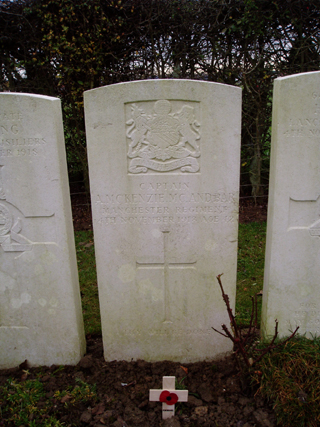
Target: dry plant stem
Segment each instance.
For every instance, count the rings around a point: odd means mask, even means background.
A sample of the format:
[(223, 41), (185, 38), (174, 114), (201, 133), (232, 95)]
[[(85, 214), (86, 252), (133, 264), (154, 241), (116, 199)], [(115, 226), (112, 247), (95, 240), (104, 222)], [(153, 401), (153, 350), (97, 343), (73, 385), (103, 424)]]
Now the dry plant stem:
[[(222, 273), (217, 278), (228, 313), (233, 334), (229, 331), (228, 327), (224, 324), (221, 326), (224, 332), (223, 333), (213, 328), (212, 329), (225, 337), (229, 338), (234, 343), (235, 353), (236, 355), (241, 354), (243, 360), (248, 368), (250, 368), (255, 364), (261, 360), (264, 355), (276, 348), (283, 345), (295, 335), (299, 328), (299, 327), (284, 341), (276, 345), (274, 343), (278, 335), (278, 322), (276, 319), (275, 332), (273, 338), (268, 346), (263, 349), (258, 349), (252, 348), (254, 345), (256, 340), (257, 320), (257, 294), (252, 300), (252, 310), (247, 334), (243, 337), (241, 333), (241, 330), (237, 324), (235, 317), (230, 306), (229, 297), (224, 291), (221, 279)], [(259, 356), (254, 359), (253, 352), (260, 352)], [(252, 357), (249, 357), (249, 353), (250, 349)], [(239, 362), (240, 370), (241, 366)]]
[(220, 277), (221, 277), (223, 273), (219, 275), (218, 274), (217, 278), (222, 294), (223, 299), (226, 305), (228, 314), (229, 316), (231, 326), (234, 332), (235, 337), (239, 338), (241, 337), (241, 333), (239, 330), (237, 323), (235, 322), (235, 318), (231, 309), (228, 295), (224, 292), (223, 286)]
[[(221, 279), (222, 273), (216, 277), (217, 278), (222, 294), (223, 299), (226, 305), (229, 317), (232, 330), (233, 330), (234, 336), (230, 332), (225, 324), (222, 325), (222, 329), (224, 330), (225, 334), (223, 334), (214, 328), (213, 329), (217, 332), (224, 336), (229, 338), (233, 342), (236, 349), (235, 353), (241, 353), (241, 354), (246, 365), (249, 367), (251, 366), (248, 355), (244, 347), (245, 343), (242, 337), (241, 332), (237, 324), (231, 308), (228, 295), (224, 291), (224, 289), (220, 277)], [(252, 317), (251, 322), (252, 324)]]
[(249, 326), (248, 331), (244, 339), (244, 346), (246, 345), (250, 345), (254, 341), (256, 329), (257, 329), (257, 297), (255, 294), (255, 297), (251, 297), (252, 301), (252, 308)]

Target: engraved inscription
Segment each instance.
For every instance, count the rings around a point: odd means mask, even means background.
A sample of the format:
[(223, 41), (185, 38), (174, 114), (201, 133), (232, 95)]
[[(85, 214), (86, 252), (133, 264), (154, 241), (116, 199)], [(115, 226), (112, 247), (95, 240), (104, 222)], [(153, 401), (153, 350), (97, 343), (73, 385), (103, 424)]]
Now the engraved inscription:
[(178, 108), (174, 108), (177, 101), (159, 100), (152, 104), (152, 111), (148, 115), (146, 111), (150, 103), (143, 103), (142, 107), (135, 103), (127, 107), (127, 130), (126, 134), (129, 141), (127, 154), (128, 158), (128, 172), (135, 174), (147, 173), (149, 171), (164, 172), (177, 171), (193, 173), (200, 171), (199, 159), (200, 155), (200, 124), (196, 117), (195, 113), (194, 102), (188, 102)]
[(43, 154), (43, 149), (47, 142), (44, 137), (28, 137), (24, 134), (21, 122), (24, 116), (20, 113), (11, 112), (9, 113), (0, 113), (0, 158), (10, 157), (17, 158), (36, 156)]
[(300, 303), (299, 309), (294, 312), (292, 320), (287, 320), (287, 326), (291, 328), (295, 328), (298, 326), (302, 327), (306, 332), (307, 334), (315, 336), (320, 336), (320, 311), (316, 303)]
[(314, 114), (316, 115), (320, 115), (320, 92), (313, 92), (312, 97), (313, 101), (314, 99), (315, 105), (314, 103), (315, 107), (315, 111)]
[(120, 333), (127, 334), (134, 336), (146, 336), (147, 333), (150, 336), (161, 336), (166, 337), (170, 331), (170, 334), (180, 336), (181, 334), (188, 335), (192, 336), (193, 334), (197, 336), (202, 335), (206, 336), (210, 338), (212, 335), (212, 329), (191, 329), (186, 325), (184, 329), (178, 328), (172, 328), (170, 322), (162, 322), (159, 327), (159, 329), (155, 329), (141, 330), (134, 327), (134, 329), (128, 329), (122, 328)]
[(0, 120), (11, 121), (21, 121), (23, 118), (22, 114), (19, 112), (0, 112)]
[(283, 133), (287, 137), (293, 138), (306, 137), (320, 137), (320, 111), (319, 94), (315, 92), (310, 97), (309, 104), (313, 109), (313, 116), (303, 117), (293, 118), (289, 119), (289, 128)]
[(204, 192), (192, 192), (189, 182), (178, 182), (169, 184), (164, 182), (152, 183), (140, 183), (139, 192), (128, 194), (123, 193), (119, 194), (111, 194), (99, 195), (95, 203), (98, 209), (98, 222), (103, 225), (124, 224), (137, 224), (144, 225), (157, 224), (161, 225), (176, 224), (198, 224), (203, 223), (207, 224), (222, 223), (236, 223), (238, 214), (237, 194), (218, 191), (214, 193)]
[(8, 329), (13, 331), (16, 330), (23, 330), (25, 331), (29, 329), (28, 327), (22, 326), (6, 326), (0, 325), (0, 330), (5, 330), (3, 329), (7, 330)]

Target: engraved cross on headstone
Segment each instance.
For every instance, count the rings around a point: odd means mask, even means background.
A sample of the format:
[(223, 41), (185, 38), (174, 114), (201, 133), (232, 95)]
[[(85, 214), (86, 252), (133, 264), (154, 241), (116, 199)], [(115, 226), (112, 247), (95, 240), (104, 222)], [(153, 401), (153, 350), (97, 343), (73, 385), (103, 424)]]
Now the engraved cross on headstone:
[(168, 248), (169, 230), (162, 230), (163, 238), (163, 261), (149, 262), (142, 262), (136, 261), (137, 268), (148, 268), (155, 269), (155, 268), (163, 270), (164, 284), (164, 312), (165, 310), (164, 322), (171, 322), (171, 316), (169, 300), (169, 274), (171, 269), (180, 268), (190, 268), (195, 269), (194, 265), (196, 264), (196, 260), (186, 260), (179, 262), (170, 262), (168, 252)]
[(310, 236), (320, 236), (320, 195), (317, 199), (313, 200), (297, 200), (290, 198), (289, 205), (289, 230), (296, 229), (309, 229)]

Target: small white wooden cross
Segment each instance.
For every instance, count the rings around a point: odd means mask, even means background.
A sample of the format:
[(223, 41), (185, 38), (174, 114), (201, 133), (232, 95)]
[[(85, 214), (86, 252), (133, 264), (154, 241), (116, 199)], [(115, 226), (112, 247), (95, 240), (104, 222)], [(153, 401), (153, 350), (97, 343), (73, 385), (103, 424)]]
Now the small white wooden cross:
[(174, 416), (175, 412), (175, 403), (180, 402), (188, 402), (188, 390), (175, 390), (175, 376), (163, 376), (163, 390), (152, 390), (154, 389), (149, 390), (149, 401), (158, 401), (162, 402), (162, 419), (166, 419)]

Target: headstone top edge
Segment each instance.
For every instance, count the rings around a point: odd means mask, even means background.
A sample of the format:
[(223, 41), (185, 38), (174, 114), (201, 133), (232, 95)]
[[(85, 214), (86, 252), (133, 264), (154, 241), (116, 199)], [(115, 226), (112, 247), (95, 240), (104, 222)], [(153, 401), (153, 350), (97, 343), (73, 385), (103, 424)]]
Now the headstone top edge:
[(313, 71), (311, 72), (307, 72), (299, 73), (291, 75), (280, 77), (277, 78), (273, 81), (277, 82), (281, 82), (287, 80), (291, 80), (301, 78), (308, 76), (315, 75), (317, 74), (320, 75), (320, 71)]
[(11, 96), (13, 97), (18, 96), (22, 96), (28, 98), (36, 98), (51, 101), (62, 101), (59, 99), (61, 98), (44, 95), (28, 93), (14, 92), (1, 92), (0, 95), (9, 97)]
[(84, 95), (89, 94), (108, 88), (122, 87), (129, 86), (133, 87), (135, 85), (141, 85), (142, 83), (145, 85), (155, 85), (159, 83), (165, 82), (169, 85), (177, 85), (177, 83), (189, 83), (195, 85), (206, 85), (224, 87), (233, 89), (242, 92), (242, 88), (238, 86), (232, 85), (216, 82), (197, 80), (187, 79), (147, 79), (143, 80), (136, 80), (127, 82), (123, 82), (109, 85), (102, 86), (85, 91), (84, 90)]

